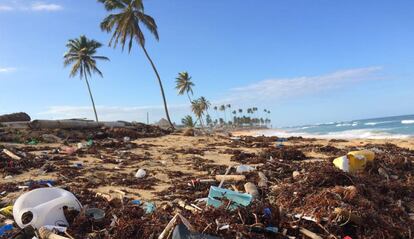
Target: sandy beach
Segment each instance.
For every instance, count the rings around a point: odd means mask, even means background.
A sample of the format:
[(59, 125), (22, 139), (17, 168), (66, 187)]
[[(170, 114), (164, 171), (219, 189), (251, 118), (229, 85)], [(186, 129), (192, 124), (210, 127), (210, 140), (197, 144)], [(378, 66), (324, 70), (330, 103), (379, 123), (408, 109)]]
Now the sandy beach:
[[(85, 146), (72, 153), (65, 153), (67, 147), (77, 148), (79, 143), (85, 144), (85, 140), (57, 143), (40, 143), (33, 145), (10, 143), (1, 143), (0, 148), (8, 149), (26, 160), (26, 167), (18, 168), (19, 162), (14, 165), (7, 164), (2, 167), (0, 189), (3, 193), (1, 198), (2, 206), (12, 205), (15, 200), (29, 189), (48, 186), (40, 183), (44, 179), (53, 182), (53, 186), (64, 188), (72, 192), (86, 205), (105, 209), (110, 216), (115, 212), (114, 199), (121, 197), (122, 210), (129, 210), (131, 200), (154, 203), (157, 209), (153, 217), (143, 217), (142, 225), (157, 223), (156, 227), (138, 228), (147, 236), (153, 233), (160, 233), (176, 211), (192, 219), (199, 231), (208, 225), (209, 219), (201, 215), (210, 212), (207, 208), (198, 213), (181, 204), (194, 205), (196, 199), (206, 197), (210, 186), (219, 185), (214, 176), (225, 174), (230, 166), (234, 167), (230, 174), (239, 174), (234, 171), (239, 164), (255, 168), (255, 172), (247, 173), (246, 180), (224, 183), (224, 187), (230, 190), (244, 192), (244, 183), (249, 182), (258, 183), (257, 171), (263, 172), (268, 181), (268, 186), (260, 189), (261, 203), (285, 210), (279, 217), (286, 218), (278, 222), (279, 227), (286, 228), (287, 236), (301, 233), (287, 225), (292, 222), (286, 216), (292, 213), (303, 213), (312, 218), (322, 218), (332, 215), (334, 209), (342, 204), (344, 209), (354, 211), (358, 216), (368, 220), (367, 228), (373, 229), (375, 222), (368, 219), (367, 211), (377, 211), (373, 205), (380, 203), (372, 193), (380, 187), (391, 187), (396, 184), (405, 189), (404, 198), (395, 194), (385, 206), (391, 210), (395, 201), (401, 200), (402, 204), (408, 203), (412, 192), (410, 176), (413, 163), (411, 155), (414, 144), (413, 140), (382, 140), (356, 139), (352, 140), (289, 138), (281, 146), (276, 137), (251, 137), (256, 131), (233, 132), (231, 136), (220, 134), (192, 136), (184, 136), (182, 132), (169, 133), (156, 136), (143, 137), (125, 141), (124, 137), (116, 138), (96, 138), (90, 146)], [(377, 152), (379, 161), (368, 171), (359, 175), (344, 174), (333, 167), (332, 160), (352, 150), (369, 149)], [(344, 198), (325, 200), (323, 208), (311, 201), (318, 200), (331, 190), (348, 190), (352, 185), (359, 192), (353, 203)], [(394, 226), (403, 220), (407, 230), (414, 226), (409, 217), (411, 208), (407, 206), (398, 218), (392, 218), (384, 211), (376, 216), (376, 220), (392, 220)], [(337, 236), (362, 234), (367, 233), (365, 227), (357, 227), (357, 233), (340, 227), (335, 223), (327, 223), (329, 233)], [(68, 231), (76, 238), (83, 238), (89, 226), (81, 230), (78, 224), (82, 220), (78, 216)], [(136, 233), (137, 228), (129, 232), (112, 230), (112, 237), (128, 238)], [(311, 225), (305, 220), (298, 223), (324, 236), (329, 236), (316, 225)], [(218, 232), (207, 230), (211, 234), (219, 235), (225, 238), (234, 238), (234, 231)], [(308, 199), (298, 204), (291, 200), (296, 197), (291, 190), (298, 190), (302, 193), (300, 198)], [(378, 167), (383, 168), (394, 183), (389, 185), (383, 175), (376, 171)], [(370, 233), (396, 234), (395, 228), (391, 227)], [(230, 224), (246, 230), (251, 227), (232, 219)], [(249, 232), (247, 238), (268, 238), (259, 233)], [(227, 214), (213, 210), (214, 216), (225, 220)], [(145, 169), (146, 175), (142, 178), (135, 178), (138, 169)], [(126, 220), (136, 214), (124, 213), (126, 215), (115, 214)], [(9, 163), (11, 159), (3, 152), (0, 156)], [(199, 180), (209, 180), (208, 184), (200, 184)], [(409, 232), (399, 228), (402, 236)], [(369, 202), (371, 206), (359, 203), (363, 201)], [(108, 231), (108, 223), (101, 227)], [(246, 217), (253, 216), (246, 211)], [(324, 185), (325, 179), (331, 182)], [(366, 188), (366, 183), (370, 185), (371, 189)], [(310, 187), (308, 180), (313, 180)], [(195, 207), (205, 208), (201, 205)]]

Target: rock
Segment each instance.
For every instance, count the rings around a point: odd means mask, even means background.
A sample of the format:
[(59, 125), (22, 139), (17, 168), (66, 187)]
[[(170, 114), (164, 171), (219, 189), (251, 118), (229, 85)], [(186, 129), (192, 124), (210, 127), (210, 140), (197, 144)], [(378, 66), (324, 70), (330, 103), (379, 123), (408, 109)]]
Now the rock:
[(20, 122), (31, 121), (31, 119), (29, 115), (28, 114), (23, 112), (18, 112), (20, 113), (14, 113), (10, 114), (0, 115), (0, 122)]
[(183, 132), (183, 136), (194, 136), (194, 132), (195, 133), (193, 128), (189, 128), (187, 129)]
[(146, 171), (143, 169), (139, 169), (135, 175), (136, 178), (144, 178), (146, 175)]

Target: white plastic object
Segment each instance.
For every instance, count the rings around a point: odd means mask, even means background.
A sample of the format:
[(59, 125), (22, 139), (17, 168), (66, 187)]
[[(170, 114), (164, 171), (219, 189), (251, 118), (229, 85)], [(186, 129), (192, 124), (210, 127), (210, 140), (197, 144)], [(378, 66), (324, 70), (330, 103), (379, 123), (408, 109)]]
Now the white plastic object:
[[(65, 206), (80, 211), (82, 205), (73, 194), (60, 188), (51, 187), (49, 188), (41, 188), (30, 191), (23, 194), (17, 199), (13, 207), (13, 216), (15, 221), (20, 228), (24, 228), (29, 225), (33, 226), (34, 228), (38, 229), (45, 225), (65, 226), (69, 226), (64, 214), (63, 209)], [(22, 219), (25, 213), (32, 214), (32, 220), (23, 224)]]
[(236, 172), (239, 173), (250, 172), (255, 170), (254, 168), (248, 165), (240, 165), (236, 167)]
[(140, 178), (144, 178), (146, 175), (146, 171), (143, 169), (139, 169), (135, 175), (135, 177)]

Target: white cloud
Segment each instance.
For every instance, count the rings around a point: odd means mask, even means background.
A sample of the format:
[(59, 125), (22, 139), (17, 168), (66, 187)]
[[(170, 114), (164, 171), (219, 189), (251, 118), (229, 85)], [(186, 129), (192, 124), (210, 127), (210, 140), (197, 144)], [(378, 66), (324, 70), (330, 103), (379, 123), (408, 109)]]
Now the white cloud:
[[(217, 105), (231, 103), (234, 109), (239, 107), (242, 108), (253, 104), (268, 103), (272, 103), (277, 99), (284, 99), (303, 96), (329, 90), (342, 88), (348, 85), (356, 84), (361, 81), (370, 80), (381, 79), (378, 74), (382, 68), (380, 67), (369, 67), (365, 68), (360, 68), (344, 70), (318, 76), (310, 76), (282, 79), (275, 79), (265, 80), (249, 85), (232, 89), (227, 92), (227, 96), (220, 99), (211, 100), (212, 105)], [(164, 109), (162, 105), (157, 106), (143, 106), (133, 107), (111, 106), (97, 106), (97, 110), (100, 120), (107, 121), (121, 120), (146, 122), (146, 114), (149, 113), (151, 123), (165, 117)], [(51, 106), (45, 111), (37, 114), (42, 118), (63, 119), (74, 118), (81, 118), (94, 119), (92, 107), (88, 106)], [(169, 105), (170, 114), (173, 118), (172, 120), (178, 123), (183, 116), (191, 113), (188, 103), (179, 105)], [(210, 114), (215, 116), (217, 112), (210, 110)], [(219, 113), (220, 118), (223, 113)]]
[(39, 2), (32, 4), (31, 9), (31, 10), (36, 11), (58, 11), (63, 10), (63, 7), (61, 5), (55, 4), (49, 4), (41, 2)]
[(0, 5), (0, 11), (12, 11), (16, 10), (21, 11), (38, 11), (36, 12), (43, 11), (49, 11), (47, 12), (55, 11), (59, 11), (63, 10), (63, 6), (55, 3), (43, 2), (38, 2), (30, 1), (24, 0), (26, 1), (20, 0), (13, 0), (15, 1), (10, 1), (6, 3)]
[(9, 67), (0, 67), (0, 73), (7, 73), (14, 72), (16, 69), (17, 68)]
[(376, 66), (374, 67), (358, 68), (339, 71), (319, 76), (308, 76), (291, 78), (263, 80), (256, 83), (241, 87), (231, 89), (228, 96), (225, 101), (233, 102), (248, 101), (271, 101), (277, 99), (283, 99), (307, 95), (340, 88), (362, 81), (368, 80), (381, 79), (378, 74), (382, 68)]
[(10, 11), (14, 10), (14, 8), (8, 5), (0, 5), (0, 12), (3, 11)]
[[(148, 111), (150, 123), (157, 121), (162, 118), (165, 118), (164, 108), (160, 105), (161, 106), (144, 106), (132, 107), (110, 106), (97, 106), (97, 111), (99, 119), (105, 121), (118, 121), (116, 120), (135, 121), (146, 122), (146, 116)], [(46, 111), (38, 113), (39, 117), (43, 117), (57, 119), (86, 118), (89, 119), (94, 119), (93, 110), (91, 106), (50, 106)], [(177, 120), (184, 115), (190, 113), (188, 105), (182, 104), (184, 105), (170, 105), (169, 108), (170, 114), (176, 116)]]

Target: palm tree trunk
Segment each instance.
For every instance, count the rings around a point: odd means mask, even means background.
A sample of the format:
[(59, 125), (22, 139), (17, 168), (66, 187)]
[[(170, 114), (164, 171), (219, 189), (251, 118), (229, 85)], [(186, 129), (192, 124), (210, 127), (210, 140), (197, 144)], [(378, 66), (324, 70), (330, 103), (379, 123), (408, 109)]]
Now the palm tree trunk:
[(153, 62), (148, 53), (144, 45), (141, 44), (141, 46), (144, 52), (152, 67), (155, 73), (158, 80), (158, 82), (160, 87), (161, 95), (162, 93), (164, 107), (167, 119), (169, 123), (172, 128), (173, 130), (174, 128), (174, 127), (172, 123), (169, 115), (167, 103), (166, 98), (163, 87), (161, 79), (157, 70), (154, 63)]
[(192, 101), (190, 96), (187, 91), (188, 100), (189, 99), (191, 105)]
[(95, 116), (96, 122), (99, 123), (99, 122), (96, 109), (94, 101), (90, 87), (87, 76), (85, 74), (85, 81), (87, 85), (88, 90), (92, 104)]

